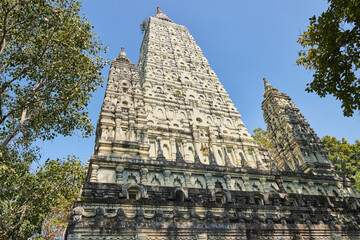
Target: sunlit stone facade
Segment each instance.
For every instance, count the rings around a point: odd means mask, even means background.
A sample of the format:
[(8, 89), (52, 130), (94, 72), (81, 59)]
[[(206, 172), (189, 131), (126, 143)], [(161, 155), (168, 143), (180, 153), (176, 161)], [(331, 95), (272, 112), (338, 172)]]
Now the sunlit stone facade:
[(264, 84), (265, 88), (264, 99), (262, 106), (265, 121), (267, 124), (267, 128), (273, 149), (273, 158), (277, 165), (282, 169), (288, 169), (294, 171), (303, 171), (307, 173), (317, 174), (321, 173), (326, 174), (333, 174), (331, 163), (327, 156), (327, 152), (323, 149), (323, 145), (318, 137), (308, 123), (295, 104), (291, 100), (289, 96), (281, 92), (276, 88), (272, 87), (264, 77)]
[(130, 62), (123, 48), (117, 58), (112, 61), (104, 100), (97, 125), (95, 151), (88, 164), (88, 174), (79, 200), (75, 205), (67, 232), (67, 239), (153, 239), (352, 239), (359, 239), (358, 225), (360, 220), (358, 216), (359, 197), (351, 181), (342, 182), (330, 164), (318, 138), (290, 98), (266, 82), (263, 106), (264, 114), (274, 149), (272, 153), (256, 145), (245, 127), (237, 110), (198, 46), (186, 27), (176, 24), (158, 9), (156, 16), (150, 18), (141, 47), (138, 66)]

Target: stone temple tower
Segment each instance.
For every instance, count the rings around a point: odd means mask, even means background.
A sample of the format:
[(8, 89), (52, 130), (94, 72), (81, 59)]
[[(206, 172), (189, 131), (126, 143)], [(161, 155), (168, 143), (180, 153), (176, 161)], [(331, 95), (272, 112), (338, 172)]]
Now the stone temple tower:
[(267, 128), (273, 149), (273, 158), (281, 169), (289, 168), (294, 171), (302, 171), (316, 173), (329, 171), (331, 166), (330, 162), (320, 140), (314, 131), (300, 112), (296, 105), (292, 102), (290, 97), (270, 85), (264, 77), (265, 94), (264, 92), (264, 100), (262, 104), (262, 108), (265, 122), (267, 123)]
[(123, 48), (118, 57), (112, 61), (104, 99), (98, 120), (94, 153), (89, 160), (87, 177), (80, 196), (74, 207), (66, 234), (66, 239), (129, 239), (153, 240), (178, 239), (319, 239), (359, 239), (359, 196), (351, 182), (342, 182), (333, 170), (317, 170), (330, 168), (317, 137), (289, 98), (266, 83), (265, 99), (263, 105), (265, 119), (268, 124), (275, 147), (271, 157), (267, 149), (257, 146), (245, 127), (237, 110), (198, 46), (186, 27), (175, 23), (158, 8), (157, 14), (149, 19), (140, 51), (140, 58), (137, 66), (128, 59)]

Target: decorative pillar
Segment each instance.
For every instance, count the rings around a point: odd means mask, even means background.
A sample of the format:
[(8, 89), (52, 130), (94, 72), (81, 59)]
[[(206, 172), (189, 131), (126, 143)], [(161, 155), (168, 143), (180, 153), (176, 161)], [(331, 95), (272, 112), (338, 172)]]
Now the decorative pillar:
[(122, 129), (122, 134), (120, 136), (120, 140), (127, 141), (128, 139), (129, 130), (127, 126), (126, 128)]
[(171, 171), (169, 170), (164, 170), (164, 182), (165, 186), (170, 186), (170, 177)]
[(189, 154), (186, 147), (187, 147), (187, 140), (182, 140), (182, 144), (183, 154), (184, 160), (189, 160), (187, 161), (191, 160), (191, 161), (194, 159), (189, 159)]
[(245, 160), (248, 164), (249, 165), (250, 163), (250, 167), (253, 167), (254, 166), (254, 162), (250, 160), (252, 159), (249, 158), (249, 152), (247, 147), (244, 147), (243, 149)]
[(191, 178), (191, 173), (187, 172), (184, 173), (185, 177), (185, 183), (187, 187), (193, 187), (191, 185), (190, 176)]
[(233, 150), (234, 163), (236, 167), (241, 167), (241, 159), (239, 150), (236, 150), (236, 145), (235, 148)]
[(147, 177), (148, 169), (146, 168), (141, 168), (141, 183), (143, 184), (147, 184), (148, 182)]
[(144, 138), (143, 143), (148, 144), (149, 144), (149, 140), (148, 136), (147, 131), (148, 130), (146, 125), (142, 127), (144, 135)]
[(233, 190), (231, 184), (231, 176), (227, 174), (227, 175), (224, 176), (226, 181), (227, 189), (228, 190)]
[(171, 153), (170, 157), (171, 155), (171, 160), (175, 160), (176, 158), (176, 143), (171, 137), (170, 139), (170, 149)]
[(264, 193), (265, 192), (270, 192), (270, 188), (269, 190), (267, 183), (266, 178), (260, 178), (260, 181), (262, 185)]
[(219, 166), (219, 162), (222, 166), (223, 164), (223, 160), (219, 154), (217, 150), (217, 146), (216, 144), (212, 144), (211, 142), (211, 148), (214, 155), (216, 161)]
[(129, 140), (131, 141), (135, 141), (135, 135), (134, 126), (135, 122), (132, 120), (130, 121), (129, 122), (129, 126), (130, 124), (129, 129)]
[(106, 140), (107, 137), (106, 128), (103, 124), (101, 127), (101, 140)]
[(110, 140), (114, 140), (115, 136), (115, 127), (113, 126), (109, 126), (109, 136)]
[(213, 189), (214, 187), (214, 185), (212, 181), (212, 174), (208, 173), (205, 173), (206, 184), (207, 184), (208, 189)]
[(266, 170), (266, 169), (262, 160), (260, 157), (260, 154), (256, 148), (253, 153), (254, 153), (253, 156), (255, 159), (256, 164), (257, 168), (257, 169)]
[(221, 144), (219, 147), (221, 151), (223, 154), (222, 164), (225, 166), (227, 166), (227, 162), (226, 157), (227, 157), (226, 146), (225, 144)]
[(245, 188), (246, 191), (250, 191), (251, 190), (249, 182), (249, 177), (248, 176), (244, 176), (242, 177)]
[(92, 165), (92, 170), (90, 180), (90, 182), (97, 182), (98, 180), (98, 173), (99, 165), (93, 164)]
[(121, 133), (122, 135), (121, 126), (121, 119), (116, 119), (115, 134), (115, 140), (117, 141), (121, 140)]
[(119, 184), (123, 184), (123, 175), (124, 167), (120, 166), (116, 166), (116, 183)]
[(202, 153), (201, 150), (201, 145), (199, 141), (195, 141), (194, 144), (194, 149), (195, 147), (194, 152), (195, 150), (194, 154), (196, 155), (196, 153), (197, 153), (200, 160), (203, 160), (203, 157), (201, 153)]

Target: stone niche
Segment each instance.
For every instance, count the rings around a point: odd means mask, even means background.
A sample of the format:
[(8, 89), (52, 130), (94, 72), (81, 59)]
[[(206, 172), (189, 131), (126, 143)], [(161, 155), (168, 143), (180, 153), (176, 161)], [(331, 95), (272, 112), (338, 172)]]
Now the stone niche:
[(111, 168), (99, 168), (98, 173), (98, 182), (103, 183), (115, 183), (116, 181), (116, 177), (115, 170)]

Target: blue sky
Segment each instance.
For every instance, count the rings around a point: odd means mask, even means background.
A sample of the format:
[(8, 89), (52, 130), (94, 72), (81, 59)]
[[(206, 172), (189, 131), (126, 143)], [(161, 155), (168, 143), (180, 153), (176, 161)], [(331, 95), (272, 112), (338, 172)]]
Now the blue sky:
[[(140, 45), (143, 37), (138, 26), (144, 18), (155, 15), (157, 5), (176, 23), (186, 26), (209, 61), (211, 67), (215, 71), (241, 115), (244, 123), (250, 132), (256, 127), (267, 128), (262, 116), (261, 105), (264, 90), (262, 78), (266, 77), (269, 82), (283, 92), (289, 95), (308, 121), (319, 137), (330, 135), (341, 139), (343, 137), (353, 143), (356, 139), (360, 139), (360, 114), (356, 112), (352, 118), (343, 117), (340, 103), (332, 97), (321, 98), (316, 95), (305, 92), (306, 84), (312, 80), (312, 72), (296, 65), (296, 61), (300, 47), (296, 42), (300, 33), (305, 30), (309, 22), (308, 18), (314, 15), (318, 15), (327, 8), (327, 0), (303, 0), (299, 1), (285, 0), (255, 0), (249, 1), (241, 0), (225, 1), (206, 0), (184, 0), (180, 1), (158, 0), (141, 0), (137, 1), (113, 0), (84, 0), (82, 11), (94, 27), (94, 31), (99, 35), (103, 43), (110, 48), (105, 58), (113, 59), (119, 54), (121, 46), (124, 46), (128, 57), (134, 64), (138, 61)], [(78, 156), (84, 163), (90, 157), (93, 151), (95, 136), (84, 140), (78, 132), (72, 137), (59, 137), (54, 140), (40, 143), (43, 158), (62, 158), (69, 154)], [(89, 115), (95, 125), (103, 99), (106, 84), (94, 94), (89, 107)], [(103, 71), (104, 76), (108, 75), (109, 65)]]

